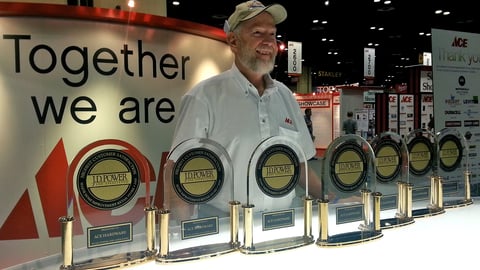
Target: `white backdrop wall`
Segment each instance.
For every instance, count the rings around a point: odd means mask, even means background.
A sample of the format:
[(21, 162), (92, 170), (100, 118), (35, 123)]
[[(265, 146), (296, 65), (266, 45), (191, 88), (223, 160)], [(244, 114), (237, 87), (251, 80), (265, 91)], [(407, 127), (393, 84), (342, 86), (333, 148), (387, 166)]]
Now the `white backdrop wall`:
[(468, 168), (463, 168), (470, 170), (472, 174), (471, 181), (473, 185), (472, 194), (478, 196), (479, 192), (480, 180), (479, 176), (480, 172), (480, 147), (478, 147), (480, 140), (480, 110), (479, 93), (478, 88), (480, 84), (480, 59), (479, 55), (480, 41), (480, 34), (436, 29), (432, 29), (432, 64), (433, 68), (434, 112), (435, 132), (438, 132), (445, 128), (450, 128), (458, 130), (467, 140)]
[[(161, 197), (155, 189), (160, 172), (162, 158), (168, 152), (181, 96), (197, 82), (229, 68), (233, 58), (220, 29), (152, 16), (146, 17), (136, 14), (134, 21), (126, 12), (108, 12), (108, 20), (91, 21), (88, 17), (71, 19), (42, 16), (42, 12), (75, 14), (76, 7), (63, 6), (58, 8), (36, 6), (27, 9), (31, 14), (25, 17), (11, 15), (4, 9), (0, 21), (0, 161), (0, 251), (0, 269), (54, 255), (58, 256), (61, 250), (61, 233), (58, 218), (67, 214), (66, 210), (76, 213), (77, 219), (74, 238), (77, 248), (84, 246), (86, 229), (97, 224), (95, 218), (86, 218), (79, 205), (78, 197), (66, 188), (74, 181), (67, 177), (68, 167), (79, 151), (91, 143), (106, 140), (118, 140), (130, 145), (151, 163), (151, 189), (154, 196)], [(142, 183), (134, 200), (127, 206), (127, 210), (138, 208), (141, 217), (131, 217), (134, 231), (144, 231), (143, 205), (139, 202), (145, 201), (146, 185)], [(129, 218), (130, 211), (109, 211), (108, 216)], [(94, 10), (96, 17), (107, 16), (106, 10)], [(38, 11), (39, 16), (31, 15)], [(110, 246), (113, 253), (116, 247)], [(174, 24), (179, 30), (172, 29)], [(7, 6), (0, 4), (0, 9)]]

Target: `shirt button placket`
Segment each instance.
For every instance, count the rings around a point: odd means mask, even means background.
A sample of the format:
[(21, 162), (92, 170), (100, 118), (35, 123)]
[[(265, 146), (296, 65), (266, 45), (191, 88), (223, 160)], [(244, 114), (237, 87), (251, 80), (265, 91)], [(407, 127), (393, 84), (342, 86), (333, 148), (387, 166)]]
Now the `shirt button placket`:
[(260, 127), (261, 137), (264, 139), (268, 138), (270, 135), (270, 127), (268, 121), (268, 116), (266, 102), (265, 102), (263, 97), (262, 96), (259, 100), (258, 104), (259, 112)]

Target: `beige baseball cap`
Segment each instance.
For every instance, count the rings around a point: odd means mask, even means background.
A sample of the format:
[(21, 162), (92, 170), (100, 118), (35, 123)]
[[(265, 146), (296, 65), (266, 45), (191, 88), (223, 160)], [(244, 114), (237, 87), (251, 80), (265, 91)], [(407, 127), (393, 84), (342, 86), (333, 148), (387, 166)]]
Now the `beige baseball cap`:
[(265, 11), (271, 14), (276, 24), (283, 22), (287, 17), (287, 11), (282, 5), (278, 4), (273, 4), (265, 6), (259, 1), (248, 1), (237, 5), (234, 12), (228, 19), (225, 23), (224, 27), (224, 31), (228, 33), (232, 31), (242, 22), (250, 19)]

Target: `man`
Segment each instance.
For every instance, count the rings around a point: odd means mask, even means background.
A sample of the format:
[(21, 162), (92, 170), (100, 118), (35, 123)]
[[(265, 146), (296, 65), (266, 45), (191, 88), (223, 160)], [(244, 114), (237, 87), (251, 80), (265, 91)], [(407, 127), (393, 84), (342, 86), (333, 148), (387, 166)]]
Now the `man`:
[[(277, 3), (266, 7), (258, 1), (249, 1), (237, 5), (234, 12), (225, 23), (226, 39), (235, 58), (231, 69), (201, 82), (183, 96), (176, 126), (172, 148), (185, 140), (193, 138), (207, 138), (220, 144), (226, 149), (233, 163), (235, 200), (246, 203), (247, 198), (246, 191), (249, 160), (258, 145), (267, 138), (280, 135), (286, 136), (299, 145), (308, 160), (315, 155), (315, 149), (299, 106), (290, 89), (280, 82), (272, 79), (269, 73), (273, 70), (278, 49), (276, 38), (276, 24), (283, 22), (287, 16), (285, 8)], [(256, 209), (267, 207), (270, 198), (251, 185), (250, 198), (254, 198)], [(321, 197), (321, 183), (317, 178), (314, 184), (309, 185), (311, 193), (314, 197)], [(219, 195), (216, 199), (225, 204), (230, 200)]]
[(356, 134), (357, 129), (358, 129), (356, 120), (353, 119), (353, 112), (349, 111), (348, 113), (347, 111), (347, 118), (343, 123), (343, 130), (345, 133), (346, 134)]
[[(307, 108), (304, 110), (305, 114), (304, 117), (306, 125), (311, 137), (312, 141), (315, 141), (315, 137), (313, 133), (313, 123), (311, 117), (312, 116), (312, 112), (311, 108)], [(308, 160), (317, 160), (317, 158), (315, 157), (313, 157)]]
[(311, 108), (306, 108), (304, 112), (305, 112), (304, 118), (308, 129), (311, 137), (313, 141), (315, 140), (315, 136), (313, 134), (313, 123), (311, 119), (312, 113)]
[(433, 133), (434, 133), (434, 117), (431, 115), (430, 114), (430, 119), (427, 125), (428, 132), (429, 131)]

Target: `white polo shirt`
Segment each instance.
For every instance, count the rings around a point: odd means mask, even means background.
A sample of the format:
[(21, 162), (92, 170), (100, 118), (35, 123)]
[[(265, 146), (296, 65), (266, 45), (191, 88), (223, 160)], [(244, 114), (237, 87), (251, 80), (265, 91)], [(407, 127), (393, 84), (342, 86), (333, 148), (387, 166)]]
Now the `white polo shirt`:
[[(183, 96), (177, 120), (172, 148), (185, 140), (193, 138), (206, 138), (215, 141), (224, 147), (230, 156), (233, 163), (234, 187), (234, 198), (230, 198), (231, 183), (225, 182), (221, 193), (214, 200), (226, 205), (233, 199), (238, 200), (243, 204), (247, 203), (247, 194), (246, 190), (247, 174), (249, 160), (256, 147), (264, 140), (273, 136), (282, 135), (290, 138), (301, 147), (307, 159), (313, 157), (316, 151), (310, 136), (298, 103), (289, 88), (282, 83), (272, 79), (269, 75), (264, 78), (268, 82), (263, 96), (259, 96), (257, 89), (240, 73), (234, 64), (231, 69), (201, 82)], [(254, 203), (256, 211), (270, 206), (271, 198), (261, 192), (257, 186), (254, 177), (250, 176), (250, 188), (249, 203)], [(286, 206), (278, 205), (278, 198), (275, 203), (276, 207), (288, 207), (291, 197), (284, 200)]]

